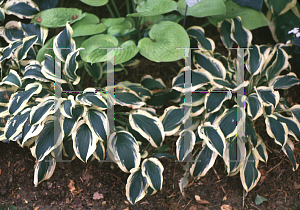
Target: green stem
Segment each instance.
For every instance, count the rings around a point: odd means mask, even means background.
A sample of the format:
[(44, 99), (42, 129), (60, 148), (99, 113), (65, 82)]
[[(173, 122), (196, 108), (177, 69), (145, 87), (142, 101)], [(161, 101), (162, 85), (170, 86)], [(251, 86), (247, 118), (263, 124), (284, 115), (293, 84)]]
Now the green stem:
[(97, 87), (98, 81), (96, 80), (94, 80), (94, 87)]
[(116, 119), (114, 120), (124, 126), (128, 126), (126, 125), (128, 124), (120, 120)]
[(129, 115), (129, 113), (127, 112), (115, 112), (115, 114), (124, 115)]
[(201, 24), (203, 25), (199, 26), (203, 28), (211, 24), (210, 22), (205, 22), (207, 23)]
[(81, 92), (82, 90), (83, 92), (83, 89), (80, 83), (78, 83), (77, 86)]
[(136, 12), (135, 7), (136, 6), (134, 0), (132, 0), (133, 13), (135, 13)]
[(145, 151), (148, 151), (151, 144), (152, 143), (149, 143), (146, 148)]
[(103, 86), (107, 78), (107, 74), (105, 74), (101, 81), (100, 86), (100, 87), (104, 87)]
[(111, 0), (112, 4), (117, 15), (117, 17), (120, 17), (120, 14), (116, 5), (114, 1), (115, 0)]
[(126, 0), (126, 6), (127, 14), (130, 14), (130, 4), (129, 0)]
[(112, 18), (116, 18), (115, 17), (108, 3), (107, 2), (106, 6)]
[(140, 17), (138, 17), (137, 20), (137, 24), (138, 36), (138, 40), (142, 39), (141, 38), (140, 27)]

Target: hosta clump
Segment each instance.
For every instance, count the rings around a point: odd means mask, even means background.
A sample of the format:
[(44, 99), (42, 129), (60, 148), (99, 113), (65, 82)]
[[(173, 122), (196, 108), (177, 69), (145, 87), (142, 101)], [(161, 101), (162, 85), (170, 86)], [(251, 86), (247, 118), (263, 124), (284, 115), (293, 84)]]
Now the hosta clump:
[[(214, 52), (214, 44), (212, 40), (205, 38), (203, 29), (199, 27), (192, 27), (186, 30), (200, 50), (193, 50), (193, 62), (195, 67), (191, 70), (192, 82), (192, 88), (185, 91), (185, 94), (192, 94), (192, 103), (188, 104), (183, 101), (182, 105), (192, 106), (191, 117), (199, 116), (204, 119), (196, 131), (184, 130), (191, 138), (179, 138), (177, 142), (177, 158), (181, 161), (194, 150), (193, 156), (186, 159), (186, 174), (180, 182), (181, 191), (186, 184), (189, 176), (200, 178), (205, 175), (213, 165), (217, 156), (222, 157), (225, 163), (227, 174), (231, 176), (240, 172), (240, 176), (243, 187), (247, 192), (255, 187), (260, 178), (260, 173), (257, 168), (259, 161), (267, 162), (268, 156), (265, 143), (257, 133), (253, 123), (258, 119), (265, 118), (266, 131), (269, 136), (274, 139), (276, 143), (282, 147), (282, 151), (287, 155), (293, 166), (293, 171), (298, 168), (293, 152), (294, 147), (292, 139), (299, 141), (300, 137), (300, 105), (291, 106), (284, 98), (279, 98), (281, 89), (285, 90), (300, 83), (295, 73), (290, 72), (291, 68), (288, 61), (289, 57), (285, 50), (285, 44), (278, 44), (274, 47), (263, 45), (251, 45), (252, 33), (241, 25), (241, 19), (238, 17), (233, 19), (222, 21), (218, 26), (223, 44), (229, 51), (229, 56), (227, 57)], [(244, 78), (238, 78), (238, 59), (231, 59), (230, 48), (237, 46), (245, 49), (245, 55), (242, 64), (245, 62)], [(184, 93), (184, 71), (182, 71), (173, 80), (173, 89)], [(243, 87), (245, 91), (245, 95), (237, 97)], [(244, 132), (241, 122), (237, 116), (245, 122), (245, 128)], [(199, 152), (196, 145), (202, 143), (202, 148)]]

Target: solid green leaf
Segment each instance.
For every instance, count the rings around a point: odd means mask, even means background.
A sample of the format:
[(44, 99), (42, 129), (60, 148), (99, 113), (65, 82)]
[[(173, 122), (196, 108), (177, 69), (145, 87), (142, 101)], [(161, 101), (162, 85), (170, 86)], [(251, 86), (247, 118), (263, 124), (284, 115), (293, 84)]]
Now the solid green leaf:
[(86, 15), (81, 13), (83, 12), (82, 11), (78, 9), (74, 8), (54, 8), (46, 10), (45, 10), (37, 14), (32, 18), (31, 23), (35, 23), (47, 28), (51, 28), (64, 27), (69, 20), (71, 24), (81, 19)]
[[(205, 17), (215, 15), (225, 14), (226, 10), (226, 8), (224, 2), (221, 0), (201, 0), (201, 1), (191, 7), (188, 8), (187, 13), (188, 16), (201, 17)], [(177, 4), (177, 9), (180, 14), (183, 15), (185, 14), (186, 2), (185, 0), (179, 0)]]
[(147, 36), (139, 41), (138, 46), (141, 54), (148, 59), (157, 62), (166, 62), (175, 61), (180, 59), (184, 57), (184, 49), (175, 49), (178, 48), (190, 48), (190, 43), (188, 35), (182, 26), (176, 23), (169, 21), (162, 21), (157, 24), (153, 25), (149, 33), (149, 39)]
[(249, 7), (244, 7), (237, 4), (232, 1), (227, 1), (225, 2), (226, 10), (226, 14), (222, 15), (214, 15), (210, 17), (209, 16), (209, 21), (215, 25), (219, 22), (224, 20), (227, 19), (236, 18), (234, 17), (240, 16), (242, 20), (242, 25), (249, 30), (251, 30), (268, 25), (268, 21), (264, 14), (257, 11)]
[(177, 6), (177, 4), (175, 1), (171, 0), (148, 0), (146, 1), (139, 1), (137, 5), (136, 10), (138, 13), (129, 14), (128, 16), (136, 17), (147, 16), (153, 16), (168, 13), (173, 11), (176, 10)]
[(97, 7), (102, 6), (108, 3), (108, 0), (79, 0), (82, 2), (90, 6), (92, 6)]
[(255, 199), (255, 205), (259, 205), (265, 201), (267, 201), (269, 200), (259, 195), (257, 195)]

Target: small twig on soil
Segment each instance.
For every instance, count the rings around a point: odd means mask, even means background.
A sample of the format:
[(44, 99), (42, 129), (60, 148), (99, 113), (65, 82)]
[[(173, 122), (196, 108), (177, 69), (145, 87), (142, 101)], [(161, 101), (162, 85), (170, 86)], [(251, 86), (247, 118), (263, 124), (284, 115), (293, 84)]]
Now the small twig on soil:
[(213, 170), (216, 175), (218, 179), (219, 181), (220, 179), (220, 178), (215, 169), (214, 168), (213, 166)]
[(191, 200), (181, 209), (186, 209), (187, 206), (191, 203), (192, 199)]
[(261, 210), (261, 209), (252, 204), (250, 204), (250, 205), (259, 210)]
[(281, 162), (276, 165), (266, 172), (268, 173), (279, 166), (282, 162), (282, 159)]

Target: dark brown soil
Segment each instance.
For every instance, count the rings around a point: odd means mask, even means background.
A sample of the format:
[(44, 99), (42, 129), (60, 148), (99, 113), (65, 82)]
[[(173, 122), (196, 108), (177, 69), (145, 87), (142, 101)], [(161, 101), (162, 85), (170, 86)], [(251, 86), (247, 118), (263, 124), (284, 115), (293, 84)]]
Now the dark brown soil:
[[(221, 209), (221, 205), (225, 209), (234, 209), (238, 210), (243, 208), (243, 188), (241, 184), (239, 175), (227, 178), (222, 159), (218, 157), (214, 166), (206, 175), (198, 181), (192, 181), (185, 190), (186, 196), (181, 195), (178, 184), (184, 173), (183, 165), (167, 159), (161, 159), (164, 169), (163, 175), (164, 179), (162, 191), (151, 196), (147, 196), (133, 206), (128, 203), (125, 193), (125, 186), (128, 175), (116, 167), (112, 169), (110, 163), (99, 164), (96, 160), (87, 164), (76, 159), (70, 163), (58, 163), (52, 177), (48, 180), (43, 182), (36, 188), (33, 184), (33, 176), (35, 160), (27, 148), (23, 149), (13, 142), (6, 144), (0, 142), (0, 209), (5, 209), (12, 205), (21, 209), (40, 209), (44, 210), (61, 209), (129, 209), (135, 210), (146, 209), (177, 209), (187, 209), (191, 210), (200, 209)], [(269, 138), (264, 130), (258, 130), (259, 134), (267, 144), (269, 157), (267, 165), (260, 163), (259, 168), (263, 176), (259, 183), (244, 199), (244, 209), (300, 209), (295, 206), (300, 206), (300, 170), (293, 172), (291, 163), (277, 145)], [(136, 69), (129, 69), (129, 73), (126, 77), (124, 72), (115, 73), (116, 83), (122, 80), (128, 80), (132, 82), (139, 82), (144, 75), (149, 74), (156, 78), (161, 77), (166, 85), (170, 88), (172, 79), (180, 69), (176, 63), (155, 63), (141, 57), (141, 65)], [(267, 27), (253, 30), (253, 44), (275, 44)], [(227, 52), (223, 46), (216, 28), (211, 25), (205, 28), (206, 36), (213, 39), (216, 44), (216, 51), (227, 56)], [(299, 85), (289, 90), (288, 95), (293, 103), (299, 103)], [(265, 197), (269, 200), (256, 207), (254, 200), (257, 195)], [(172, 150), (168, 152), (174, 155), (176, 137), (166, 138), (167, 144), (172, 145)], [(198, 24), (194, 18), (188, 17), (186, 28), (194, 24), (200, 25), (206, 21), (202, 18)], [(296, 160), (300, 160), (299, 142), (296, 142), (294, 151)], [(104, 196), (100, 200), (94, 200), (92, 196), (96, 192)], [(200, 203), (195, 200), (195, 195), (200, 196), (207, 204)], [(299, 67), (293, 65), (292, 70), (299, 76)], [(72, 193), (68, 186), (70, 181), (75, 183)], [(258, 122), (257, 127), (263, 127), (264, 123)]]

